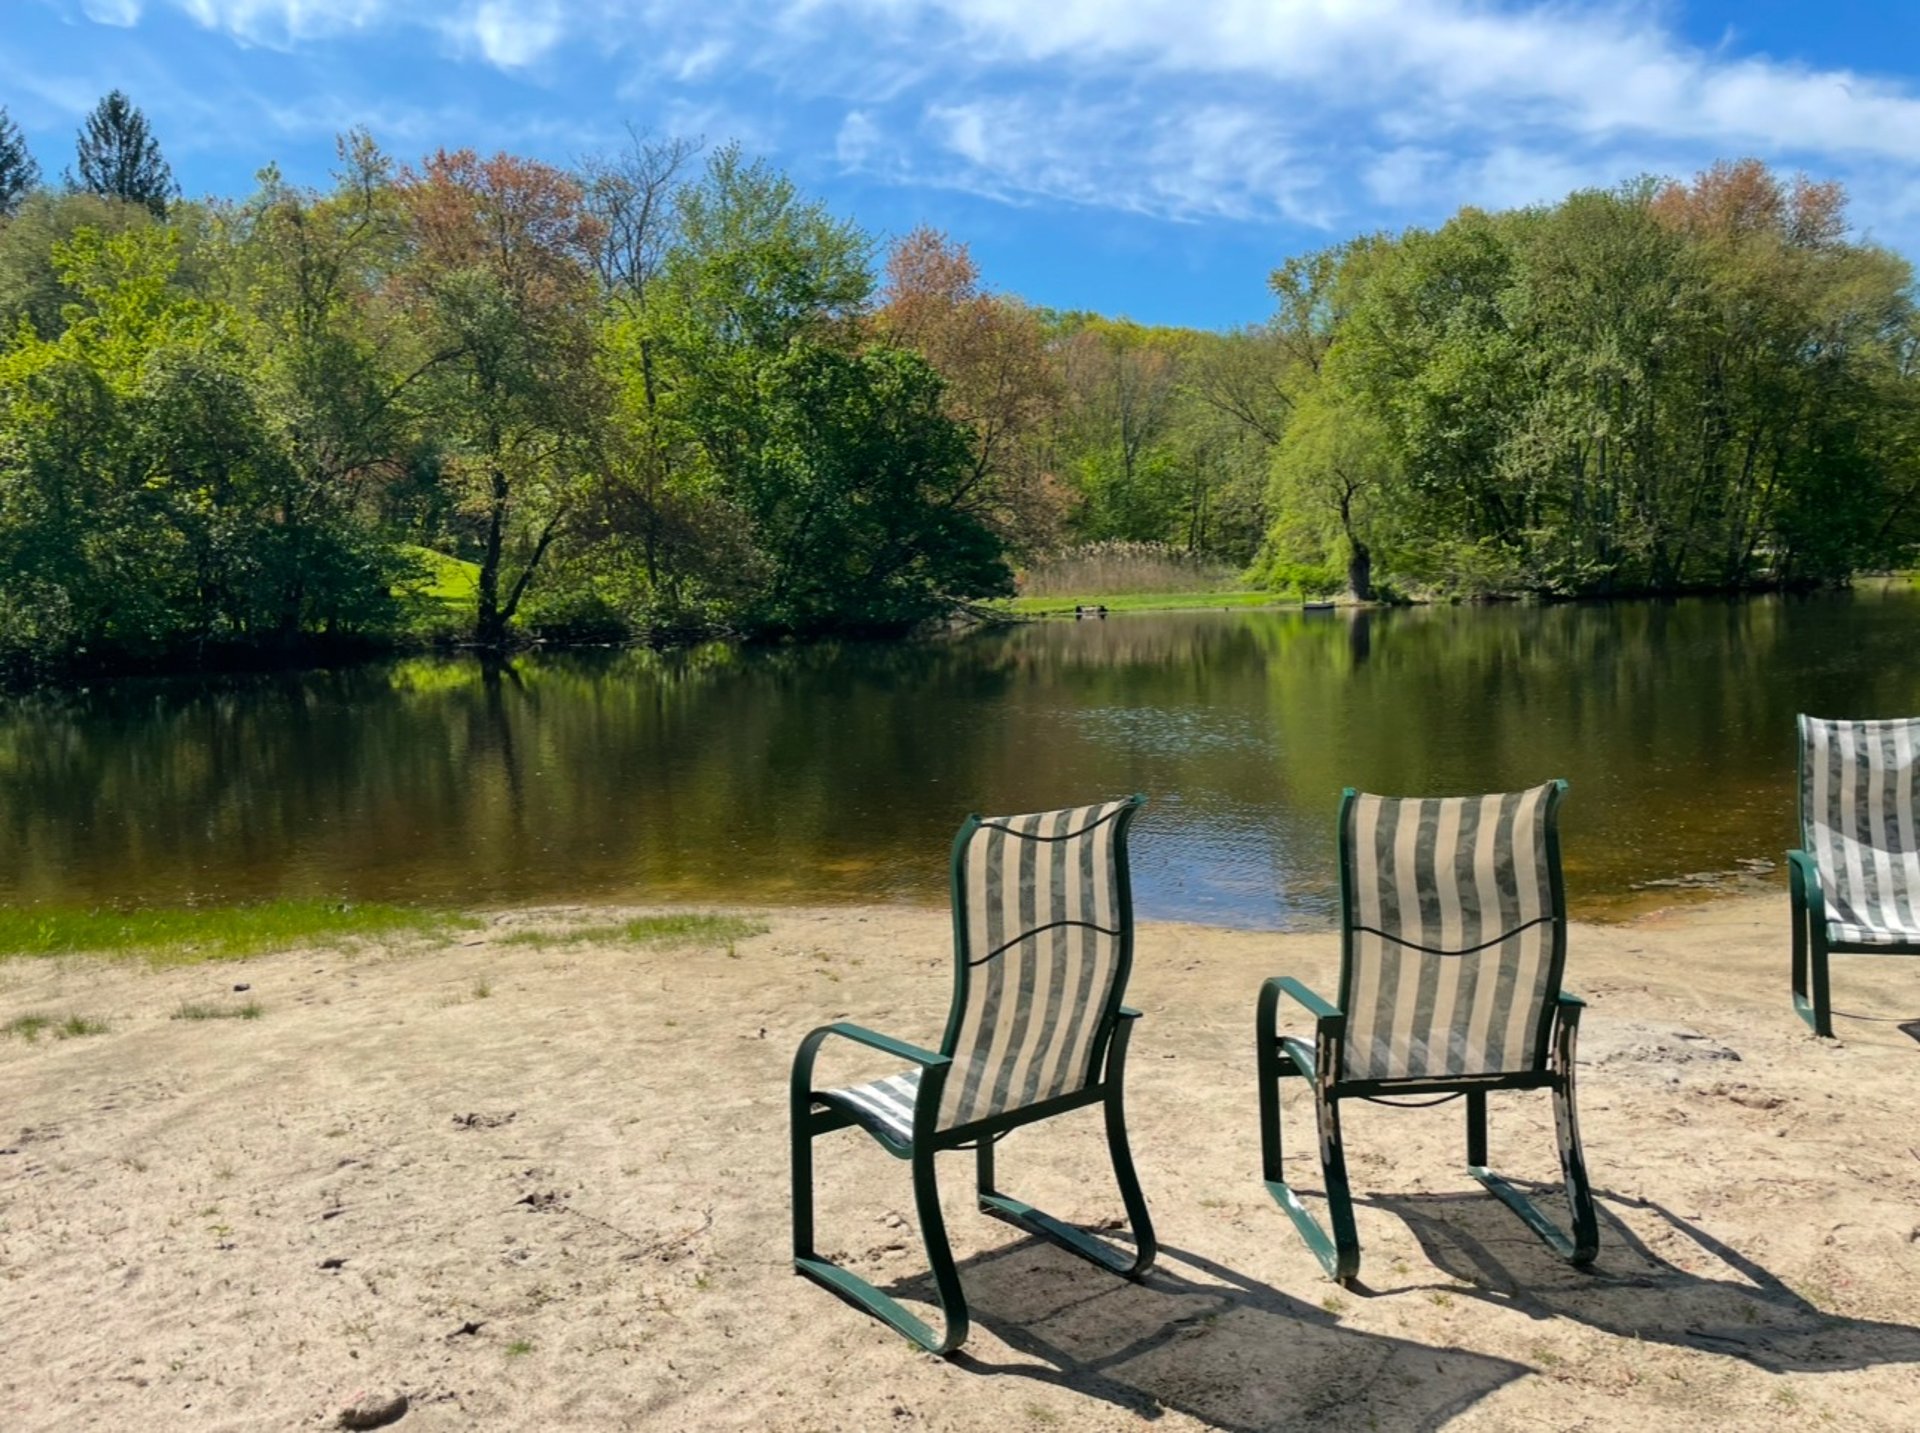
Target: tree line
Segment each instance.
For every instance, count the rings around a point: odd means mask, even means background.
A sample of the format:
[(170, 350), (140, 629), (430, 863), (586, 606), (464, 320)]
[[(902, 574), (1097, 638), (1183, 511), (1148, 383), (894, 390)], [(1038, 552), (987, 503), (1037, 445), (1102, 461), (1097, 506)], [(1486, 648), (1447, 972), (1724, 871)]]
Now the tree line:
[(1042, 309), (986, 288), (965, 247), (928, 230), (883, 245), (736, 147), (647, 138), (570, 168), (462, 150), (401, 164), (361, 132), (344, 137), (331, 186), (302, 188), (269, 167), (245, 199), (183, 200), (141, 112), (116, 91), (90, 116), (63, 184), (46, 185), (17, 128), (0, 113), (0, 654), (18, 667), (447, 636), (495, 646), (519, 636), (606, 639), (897, 631), (1013, 590), (1015, 570), (1072, 544), (1111, 539), (1166, 544), (1287, 590), (1375, 595), (1590, 594), (1837, 579), (1911, 551), (1920, 460), (1911, 270), (1900, 257), (1849, 237), (1840, 189), (1728, 164), (1686, 183), (1647, 180), (1506, 214), (1464, 210), (1441, 228), (1367, 237), (1289, 260), (1272, 275), (1273, 317), (1240, 332), (1208, 333)]

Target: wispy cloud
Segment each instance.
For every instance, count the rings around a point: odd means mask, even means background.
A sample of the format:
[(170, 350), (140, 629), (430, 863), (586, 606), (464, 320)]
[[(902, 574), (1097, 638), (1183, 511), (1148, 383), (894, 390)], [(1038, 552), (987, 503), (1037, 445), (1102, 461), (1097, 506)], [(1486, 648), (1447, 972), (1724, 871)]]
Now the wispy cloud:
[(82, 0), (82, 10), (87, 17), (99, 23), (129, 28), (138, 22), (142, 9), (141, 0)]
[(696, 0), (143, 0), (73, 0), (90, 19), (126, 26), (167, 8), (244, 44), (289, 49), (347, 37), (385, 36), (516, 77), (518, 115), (584, 114), (594, 99), (576, 90), (581, 61), (610, 68), (607, 85), (668, 124), (695, 117), (799, 146), (802, 159), (888, 184), (958, 188), (1016, 203), (1069, 203), (1165, 217), (1340, 226), (1426, 216), (1464, 202), (1503, 204), (1553, 198), (1568, 186), (1614, 182), (1650, 166), (1684, 170), (1741, 153), (1848, 178), (1870, 220), (1920, 226), (1920, 91), (1912, 81), (1686, 41), (1663, 0), (1493, 4), (1493, 0)]

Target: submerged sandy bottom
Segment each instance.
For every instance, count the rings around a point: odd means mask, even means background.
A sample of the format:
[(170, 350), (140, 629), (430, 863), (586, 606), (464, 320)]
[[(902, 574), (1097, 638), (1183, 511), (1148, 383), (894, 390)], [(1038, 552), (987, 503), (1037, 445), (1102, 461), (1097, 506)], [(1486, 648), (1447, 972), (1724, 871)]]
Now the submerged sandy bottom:
[[(794, 1045), (810, 1026), (843, 1016), (931, 1044), (945, 1015), (949, 948), (942, 914), (898, 909), (772, 912), (770, 933), (725, 950), (501, 946), (494, 937), (549, 912), (504, 915), (474, 944), (355, 953), (309, 952), (160, 972), (88, 961), (0, 965), (0, 1023), (29, 1010), (105, 1018), (105, 1035), (0, 1043), (0, 1427), (185, 1429), (325, 1426), (356, 1393), (404, 1389), (413, 1402), (399, 1429), (780, 1429), (1757, 1428), (1775, 1425), (1920, 1428), (1920, 961), (1835, 959), (1841, 1042), (1814, 1041), (1786, 1003), (1785, 899), (1738, 900), (1573, 934), (1569, 984), (1589, 998), (1580, 1077), (1588, 1156), (1602, 1200), (1603, 1249), (1594, 1273), (1572, 1272), (1464, 1175), (1461, 1106), (1399, 1112), (1356, 1105), (1346, 1127), (1365, 1252), (1362, 1292), (1330, 1285), (1259, 1182), (1251, 1037), (1258, 981), (1284, 971), (1332, 988), (1335, 940), (1143, 926), (1131, 1002), (1143, 1008), (1129, 1084), (1134, 1145), (1165, 1253), (1145, 1282), (1132, 1286), (971, 1210), (968, 1156), (944, 1157), (950, 1225), (973, 1310), (973, 1340), (956, 1360), (931, 1359), (789, 1270), (785, 1081)], [(927, 1296), (905, 1167), (849, 1131), (820, 1141), (821, 1247), (911, 1299)], [(1093, 1225), (1121, 1214), (1093, 1111), (1012, 1135), (1000, 1148), (1001, 1186), (1067, 1218)], [(1556, 1177), (1547, 1097), (1493, 1096), (1493, 1160), (1518, 1178)], [(255, 1022), (170, 1020), (183, 1000), (262, 1003)], [(824, 1057), (823, 1075), (884, 1072), (844, 1046)]]

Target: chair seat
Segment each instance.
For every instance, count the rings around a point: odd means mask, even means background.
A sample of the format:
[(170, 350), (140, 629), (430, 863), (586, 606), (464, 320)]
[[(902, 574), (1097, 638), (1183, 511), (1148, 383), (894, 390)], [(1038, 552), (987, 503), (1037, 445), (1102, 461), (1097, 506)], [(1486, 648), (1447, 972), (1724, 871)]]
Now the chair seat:
[(852, 1116), (864, 1129), (887, 1137), (900, 1145), (910, 1145), (912, 1141), (914, 1113), (921, 1073), (916, 1067), (902, 1073), (854, 1086), (815, 1093), (814, 1100)]
[(1877, 947), (1920, 946), (1920, 926), (1885, 925), (1829, 920), (1826, 926), (1828, 944), (1837, 944)]

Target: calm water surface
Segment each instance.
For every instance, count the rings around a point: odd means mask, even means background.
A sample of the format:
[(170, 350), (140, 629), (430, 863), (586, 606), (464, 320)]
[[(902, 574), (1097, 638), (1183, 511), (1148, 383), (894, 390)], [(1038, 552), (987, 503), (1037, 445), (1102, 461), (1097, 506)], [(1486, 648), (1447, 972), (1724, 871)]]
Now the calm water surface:
[(1502, 790), (1565, 776), (1564, 847), (1576, 910), (1612, 914), (1648, 882), (1777, 857), (1792, 835), (1795, 712), (1883, 717), (1920, 711), (1920, 593), (1892, 587), (1819, 597), (1364, 613), (1202, 612), (1049, 623), (920, 644), (527, 657), (501, 669), (439, 658), (287, 677), (119, 683), (0, 706), (0, 900), (127, 904), (317, 896), (460, 904), (584, 901), (944, 901), (947, 839), (964, 813), (1027, 811), (1143, 790), (1152, 800), (1133, 841), (1141, 913), (1259, 927), (1324, 926), (1334, 909), (1334, 815), (1343, 784), (1399, 795)]

